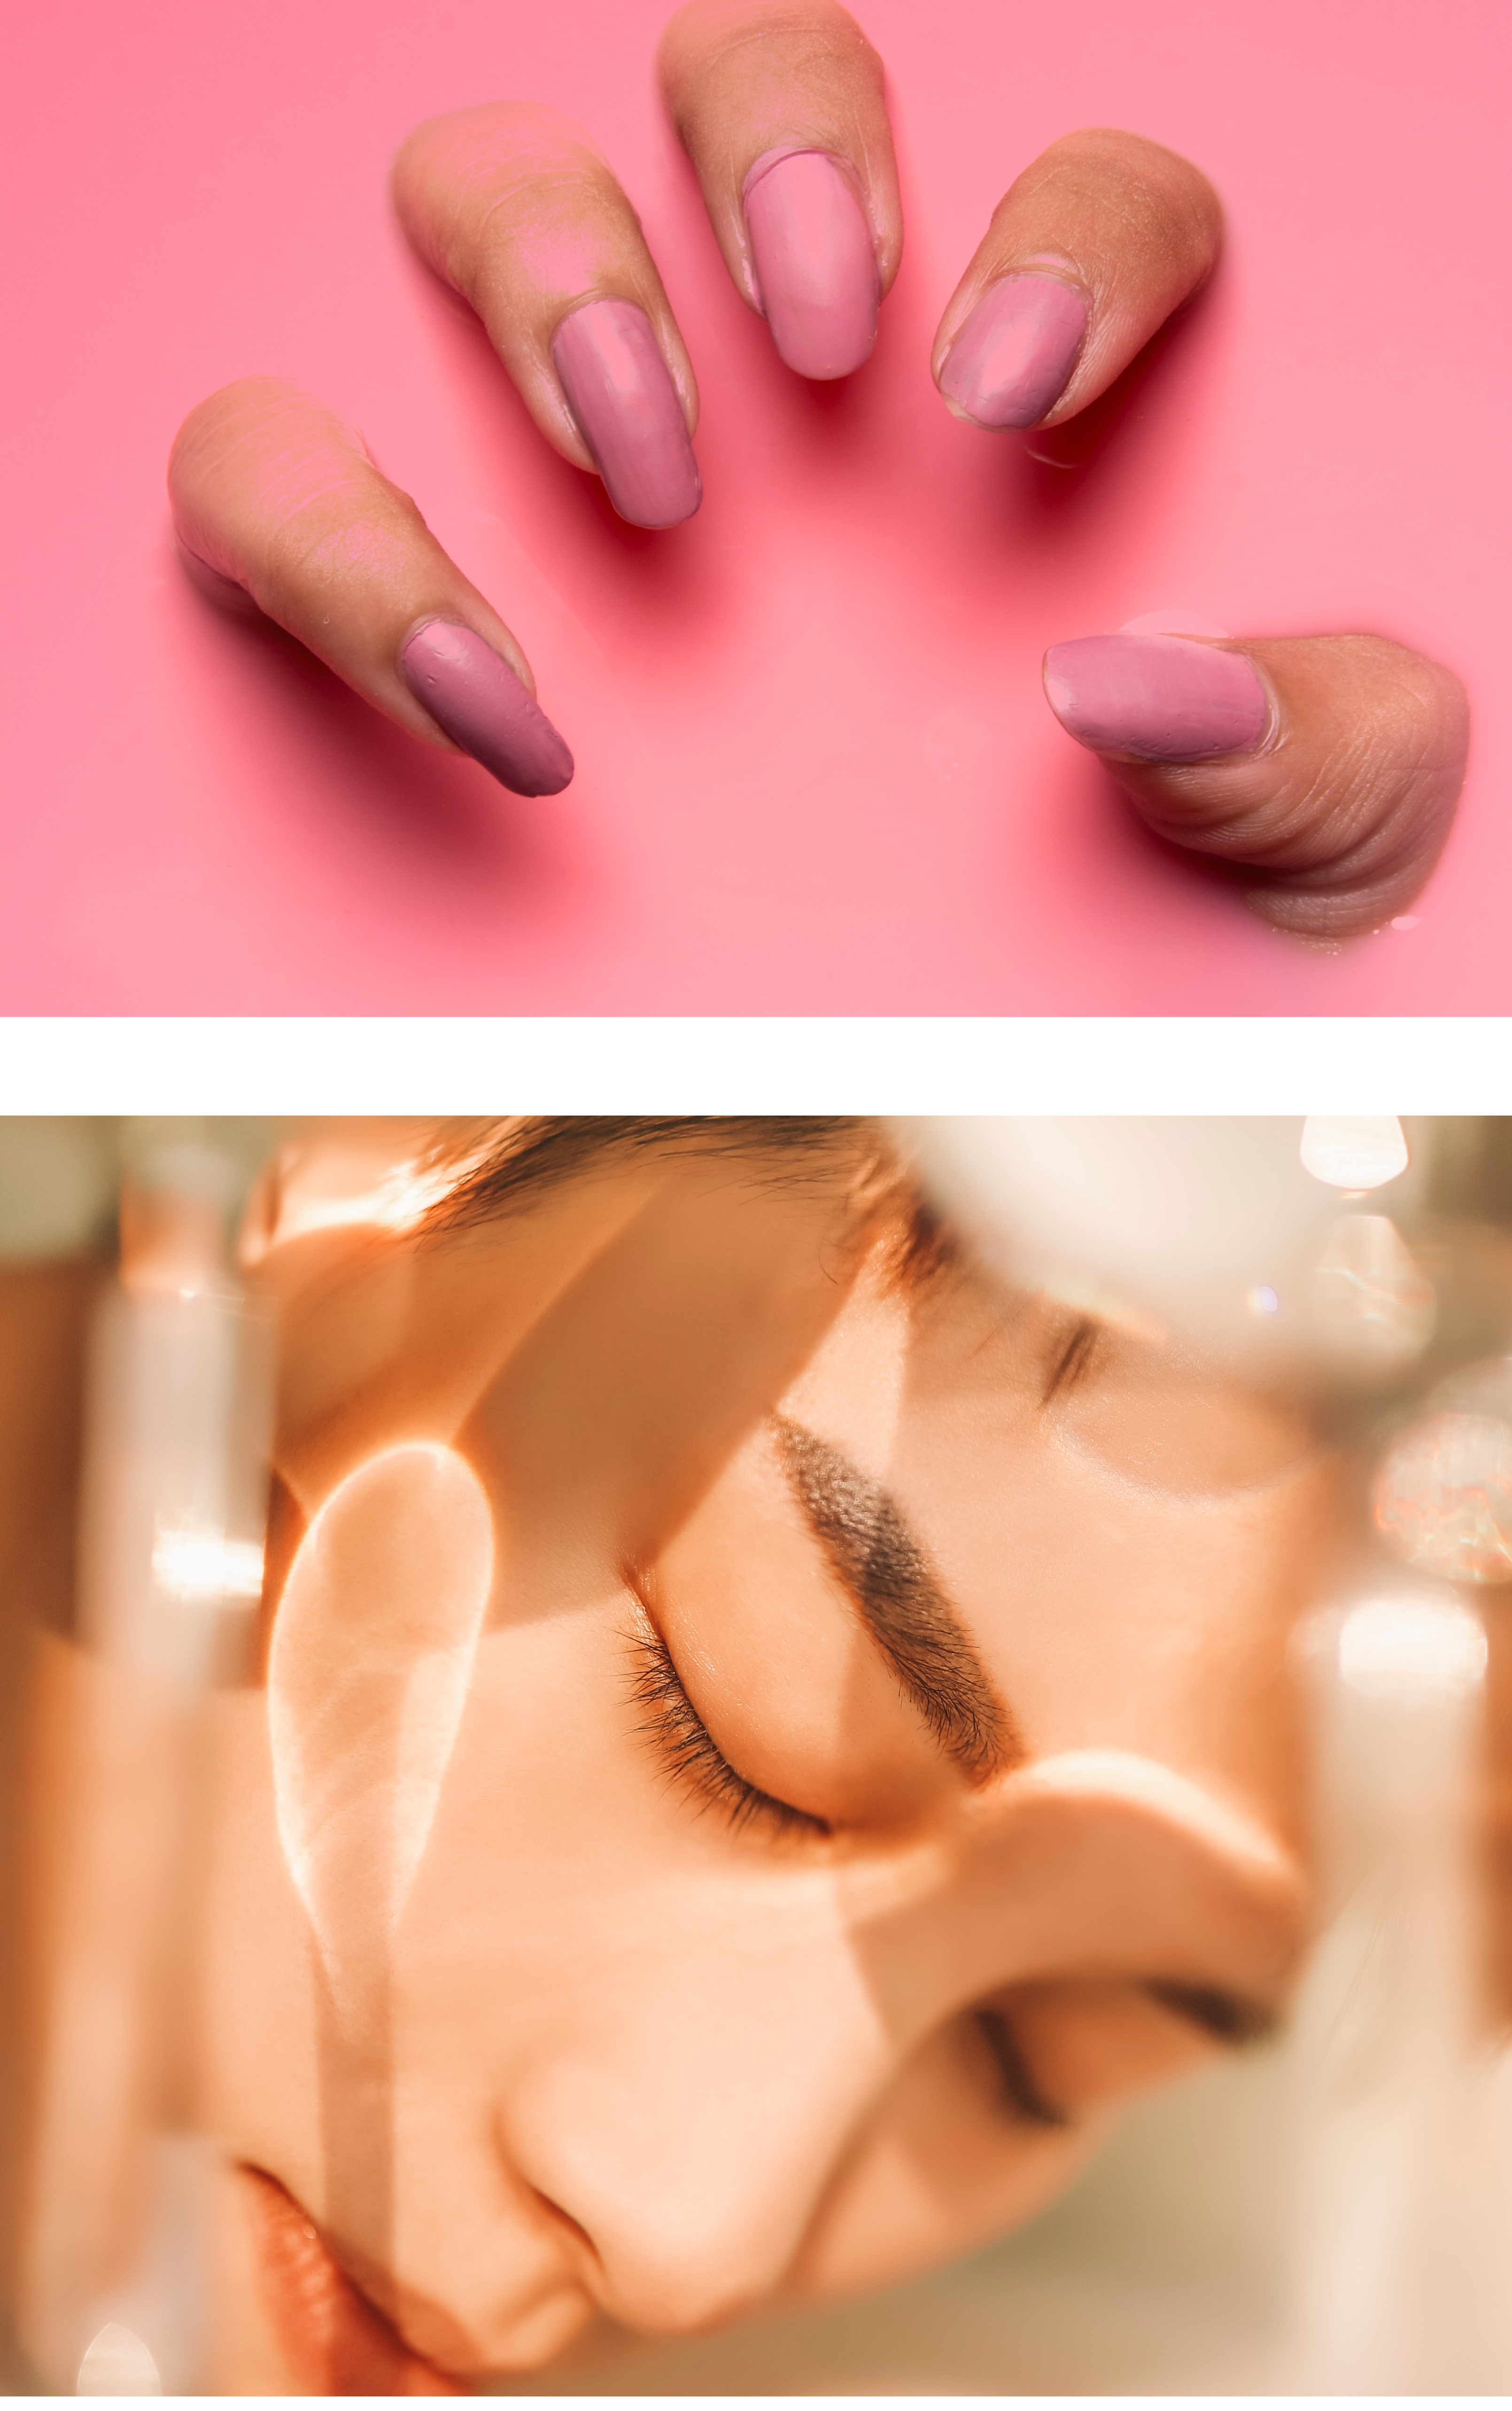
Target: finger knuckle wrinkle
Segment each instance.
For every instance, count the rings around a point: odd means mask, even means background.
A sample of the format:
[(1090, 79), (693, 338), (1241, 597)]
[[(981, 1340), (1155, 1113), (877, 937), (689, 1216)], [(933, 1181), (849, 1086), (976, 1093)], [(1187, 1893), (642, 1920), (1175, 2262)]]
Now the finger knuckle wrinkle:
[(333, 563), (358, 566), (377, 542), (378, 530), (371, 518), (345, 512), (335, 520), (319, 505), (333, 496), (346, 497), (340, 484), (332, 484), (323, 496), (283, 517), (272, 528), (267, 548), (270, 565), (281, 579), (290, 584), (313, 582)]
[(1387, 740), (1375, 732), (1363, 731), (1339, 744), (1320, 764), (1287, 816), (1295, 835), (1281, 862), (1284, 869), (1326, 874), (1328, 884), (1341, 890), (1376, 886), (1398, 877), (1437, 852), (1446, 824), (1423, 749)]

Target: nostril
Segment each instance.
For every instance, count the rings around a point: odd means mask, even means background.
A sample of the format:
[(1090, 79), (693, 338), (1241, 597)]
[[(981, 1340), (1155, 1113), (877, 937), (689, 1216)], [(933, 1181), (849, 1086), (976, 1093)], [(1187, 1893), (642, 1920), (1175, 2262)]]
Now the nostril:
[(550, 2231), (573, 2255), (580, 2267), (580, 2272), (592, 2287), (596, 2299), (604, 2288), (604, 2271), (601, 2258), (591, 2235), (581, 2223), (550, 2196), (535, 2185), (529, 2185), (527, 2189), (539, 2216)]
[[(599, 2310), (627, 2330), (653, 2335), (697, 2335), (748, 2315), (771, 2297), (781, 2272), (756, 2236), (716, 2232), (713, 2217), (684, 2221), (668, 2198), (638, 2200), (632, 2216), (628, 2200), (607, 2204), (597, 2233), (539, 2185), (526, 2179), (524, 2188), (539, 2228)], [(780, 2254), (783, 2269), (790, 2257), (790, 2247)]]
[[(886, 2043), (867, 2022), (869, 2008), (844, 1993), (838, 2011), (794, 1980), (790, 1964), (779, 1960), (791, 1997), (776, 2002), (763, 1989), (732, 2003), (723, 1959), (708, 1974), (699, 2026), (686, 2013), (671, 2021), (659, 1995), (645, 2003), (622, 1985), (613, 2027), (544, 2038), (536, 2057), (511, 2068), (494, 2111), (501, 2178), (531, 2210), (534, 2226), (601, 2312), (630, 2331), (652, 2335), (693, 2335), (757, 2309), (784, 2289), (833, 2168), (886, 2065)], [(738, 1979), (750, 1984), (749, 1952)]]
[(769, 2284), (748, 2262), (738, 2267), (725, 2251), (712, 2255), (692, 2239), (653, 2239), (644, 2256), (612, 2245), (603, 2254), (587, 2228), (550, 2197), (532, 2187), (538, 2214), (562, 2251), (570, 2255), (576, 2276), (601, 2311), (626, 2329), (657, 2335), (696, 2335), (726, 2325), (753, 2311), (771, 2291)]

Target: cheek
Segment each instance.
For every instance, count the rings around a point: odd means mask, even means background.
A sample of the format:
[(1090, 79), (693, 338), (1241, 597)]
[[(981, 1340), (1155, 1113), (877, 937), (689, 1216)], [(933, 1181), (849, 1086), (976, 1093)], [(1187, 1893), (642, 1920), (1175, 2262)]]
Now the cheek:
[(829, 2298), (866, 2290), (921, 2272), (1025, 2223), (1064, 2188), (1088, 2157), (1105, 2130), (1094, 2121), (1062, 2131), (1013, 2121), (1000, 2109), (1001, 2082), (991, 2053), (974, 2020), (963, 2017), (941, 2029), (911, 2057), (871, 2118), (825, 2199), (787, 2289), (800, 2298)]

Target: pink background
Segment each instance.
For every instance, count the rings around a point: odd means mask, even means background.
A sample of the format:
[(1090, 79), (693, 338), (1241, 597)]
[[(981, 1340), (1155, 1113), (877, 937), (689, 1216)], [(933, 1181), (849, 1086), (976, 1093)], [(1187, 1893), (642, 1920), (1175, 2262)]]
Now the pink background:
[[(888, 61), (909, 228), (873, 364), (844, 388), (808, 388), (785, 372), (724, 277), (690, 178), (661, 121), (650, 59), (666, 0), (88, 0), (14, 17), (6, 226), (23, 250), (9, 310), (7, 855), (0, 888), (0, 1008), (10, 1012), (1457, 1013), (1508, 1008), (1509, 779), (1506, 62), (1496, 0), (861, 0), (859, 15)], [(1169, 605), (1251, 635), (1373, 627), (1440, 655), (1468, 679), (1477, 711), (1474, 763), (1457, 832), (1414, 928), (1314, 957), (1255, 927), (1235, 899), (1139, 836), (1095, 765), (1058, 732), (1038, 689), (1043, 647)], [(202, 392), (254, 369), (294, 376), (349, 416), (517, 633), (580, 767), (565, 798), (528, 804), (393, 730), (288, 645), (222, 623), (180, 580), (167, 544), (162, 466), (175, 425)], [(434, 111), (506, 94), (551, 100), (594, 130), (640, 211), (702, 380), (704, 511), (670, 536), (632, 532), (536, 436), (473, 322), (410, 261), (387, 210), (387, 162), (409, 126)], [(1219, 183), (1231, 221), (1222, 277), (1078, 466), (1051, 467), (950, 420), (927, 378), (932, 329), (999, 192), (1055, 134), (1090, 122), (1129, 125), (1190, 153)]]

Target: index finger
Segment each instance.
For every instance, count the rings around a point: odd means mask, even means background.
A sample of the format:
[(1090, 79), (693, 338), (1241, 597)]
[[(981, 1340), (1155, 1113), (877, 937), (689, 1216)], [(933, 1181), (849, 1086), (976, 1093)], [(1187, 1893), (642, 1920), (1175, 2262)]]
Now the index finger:
[(1005, 195), (940, 323), (931, 370), (953, 413), (989, 430), (1054, 425), (1075, 415), (1108, 388), (1171, 313), (1211, 279), (1222, 248), (1222, 208), (1209, 180), (1190, 162), (1144, 137), (1112, 129), (1089, 129), (1063, 137), (1032, 163)]

